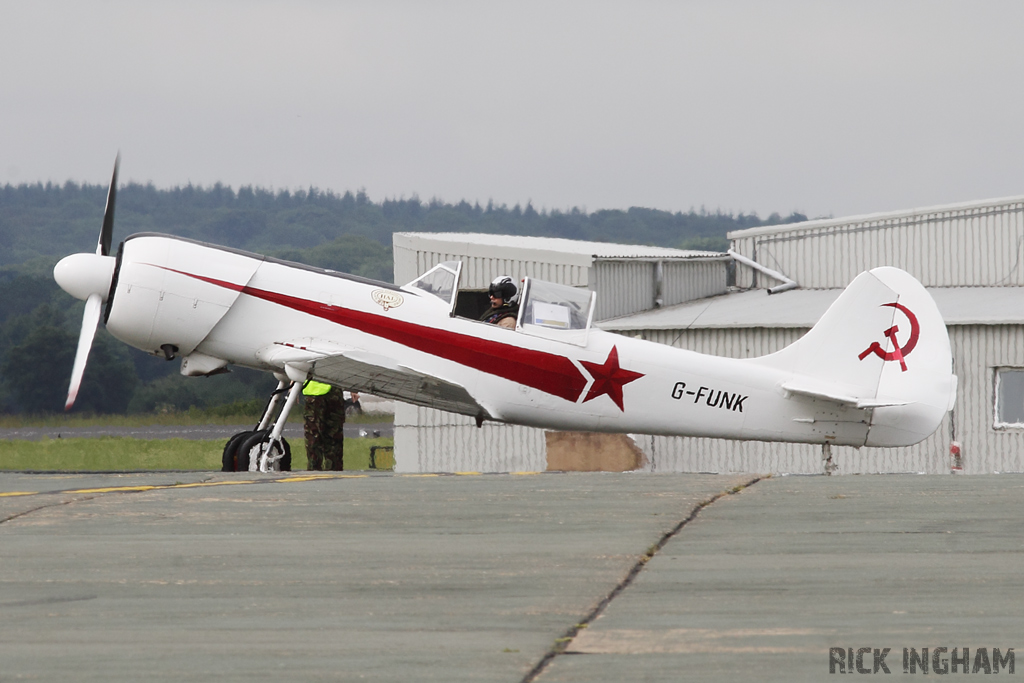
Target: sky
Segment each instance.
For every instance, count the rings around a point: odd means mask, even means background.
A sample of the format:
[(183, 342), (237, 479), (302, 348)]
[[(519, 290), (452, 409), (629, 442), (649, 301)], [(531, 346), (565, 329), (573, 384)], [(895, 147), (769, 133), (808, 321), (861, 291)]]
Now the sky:
[(188, 184), (365, 191), (372, 200), (408, 197), (567, 209), (650, 208), (841, 216), (1024, 194), (1024, 3), (915, 1), (631, 2), (406, 2), (248, 1), (104, 2), (0, 0), (0, 184), (42, 181), (108, 183), (115, 152), (122, 153), (121, 179), (166, 188)]

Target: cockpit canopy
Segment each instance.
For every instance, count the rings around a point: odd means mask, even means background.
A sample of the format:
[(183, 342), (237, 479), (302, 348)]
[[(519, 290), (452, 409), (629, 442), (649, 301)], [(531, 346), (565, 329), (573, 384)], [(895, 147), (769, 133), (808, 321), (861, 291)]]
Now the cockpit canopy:
[[(596, 293), (588, 290), (526, 277), (519, 296), (519, 310), (516, 331), (535, 336), (585, 346), (592, 323)], [(461, 261), (446, 261), (435, 266), (418, 278), (402, 287), (408, 291), (418, 290), (431, 295), (448, 307), (449, 315), (455, 315), (455, 309), (458, 298), (458, 286), (462, 265)]]
[(446, 261), (435, 266), (421, 276), (403, 287), (405, 289), (418, 289), (436, 297), (448, 305), (450, 310), (454, 310), (457, 293), (457, 287), (462, 266), (462, 261)]
[(531, 278), (525, 278), (517, 329), (532, 335), (580, 345), (586, 345), (589, 330), (592, 322), (596, 293), (583, 289)]

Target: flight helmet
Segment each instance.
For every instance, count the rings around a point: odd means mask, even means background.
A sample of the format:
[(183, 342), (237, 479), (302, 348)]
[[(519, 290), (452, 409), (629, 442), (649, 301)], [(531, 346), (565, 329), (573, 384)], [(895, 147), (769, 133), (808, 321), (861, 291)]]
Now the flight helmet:
[(502, 275), (494, 279), (488, 289), (488, 295), (499, 297), (507, 304), (517, 295), (518, 289), (511, 277), (506, 275)]

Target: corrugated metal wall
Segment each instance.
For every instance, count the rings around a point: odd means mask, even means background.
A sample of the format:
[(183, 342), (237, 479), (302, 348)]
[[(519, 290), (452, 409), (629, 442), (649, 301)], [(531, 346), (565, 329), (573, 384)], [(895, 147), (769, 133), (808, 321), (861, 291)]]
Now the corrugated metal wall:
[(595, 321), (644, 311), (655, 307), (659, 266), (661, 271), (661, 298), (665, 306), (726, 292), (727, 258), (698, 258), (678, 260), (626, 259), (595, 259), (590, 266), (580, 265), (585, 259), (577, 254), (572, 255), (575, 264), (553, 261), (549, 252), (546, 259), (501, 258), (500, 253), (484, 258), (478, 256), (395, 245), (395, 281), (402, 285), (414, 279), (439, 263), (446, 261), (463, 261), (460, 288), (470, 290), (484, 290), (497, 275), (506, 274), (516, 279), (531, 277), (576, 287), (587, 287), (598, 293)]
[(396, 472), (497, 472), (542, 471), (546, 469), (546, 442), (543, 430), (488, 422), (478, 429), (473, 418), (396, 402), (395, 423)]
[[(994, 429), (994, 375), (997, 367), (1024, 367), (1024, 326), (992, 325), (994, 326), (950, 326), (949, 331), (959, 384), (956, 408), (933, 435), (916, 446), (895, 449), (838, 447), (833, 449), (833, 458), (839, 467), (838, 474), (917, 472), (936, 474), (949, 472), (948, 446), (954, 436), (962, 445), (964, 474), (1024, 471), (1024, 429)], [(691, 438), (644, 436), (637, 440), (647, 454), (651, 471), (710, 472), (820, 473), (822, 469), (820, 446)], [(680, 331), (648, 331), (641, 334), (646, 339), (704, 353), (740, 358), (760, 356), (780, 349), (799, 338), (806, 330), (774, 328), (750, 329), (704, 329)]]
[[(499, 275), (508, 275), (518, 280), (526, 276), (586, 288), (588, 281), (589, 269), (585, 267), (539, 261), (527, 261), (515, 259), (505, 259), (497, 256), (490, 258), (468, 257), (461, 254), (422, 251), (410, 252), (403, 251), (402, 255), (396, 252), (396, 274), (405, 273), (403, 284), (424, 273), (439, 263), (446, 261), (463, 261), (463, 269), (460, 282), (460, 289), (479, 290), (486, 290), (491, 281)], [(408, 276), (409, 269), (406, 263), (403, 268), (398, 267), (397, 258), (415, 257), (415, 275)]]
[(637, 260), (597, 260), (591, 268), (590, 289), (598, 293), (594, 321), (599, 321), (640, 312), (654, 308), (657, 295), (658, 271), (660, 267), (662, 306), (668, 306), (692, 300), (725, 293), (727, 281), (727, 261), (723, 259), (688, 259), (684, 260), (649, 261)]
[[(774, 233), (757, 229), (733, 235), (733, 250), (788, 276), (806, 288), (843, 288), (860, 272), (880, 265), (894, 265), (907, 270), (928, 287), (1024, 285), (1024, 255), (1024, 202), (1018, 199), (944, 210), (881, 215), (848, 221), (816, 221), (808, 223), (806, 228), (787, 226)], [(753, 287), (754, 273), (748, 268), (737, 268), (737, 286)], [(757, 286), (770, 286), (776, 283), (758, 274)]]
[(966, 473), (1002, 472), (1024, 472), (1024, 429), (1016, 428), (995, 429), (995, 370), (1001, 367), (1024, 367), (1024, 326), (994, 325), (951, 327), (951, 337), (955, 366), (959, 379), (957, 405), (955, 411), (957, 439), (962, 443)]
[(590, 268), (593, 272), (590, 283), (590, 289), (597, 292), (596, 307), (593, 320), (597, 321), (629, 314), (654, 308), (656, 275), (656, 263), (647, 261), (598, 261)]
[(695, 259), (684, 261), (663, 261), (664, 282), (662, 294), (663, 306), (669, 306), (693, 300), (726, 293), (728, 261), (724, 260)]

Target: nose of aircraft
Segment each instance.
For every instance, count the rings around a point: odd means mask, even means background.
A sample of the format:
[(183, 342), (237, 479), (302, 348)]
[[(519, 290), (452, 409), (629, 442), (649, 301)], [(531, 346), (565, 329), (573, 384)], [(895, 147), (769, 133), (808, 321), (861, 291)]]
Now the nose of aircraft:
[(85, 300), (94, 294), (99, 294), (105, 302), (109, 291), (116, 263), (116, 257), (85, 253), (79, 253), (65, 257), (58, 262), (54, 269), (54, 278), (57, 283), (64, 291), (78, 299)]

